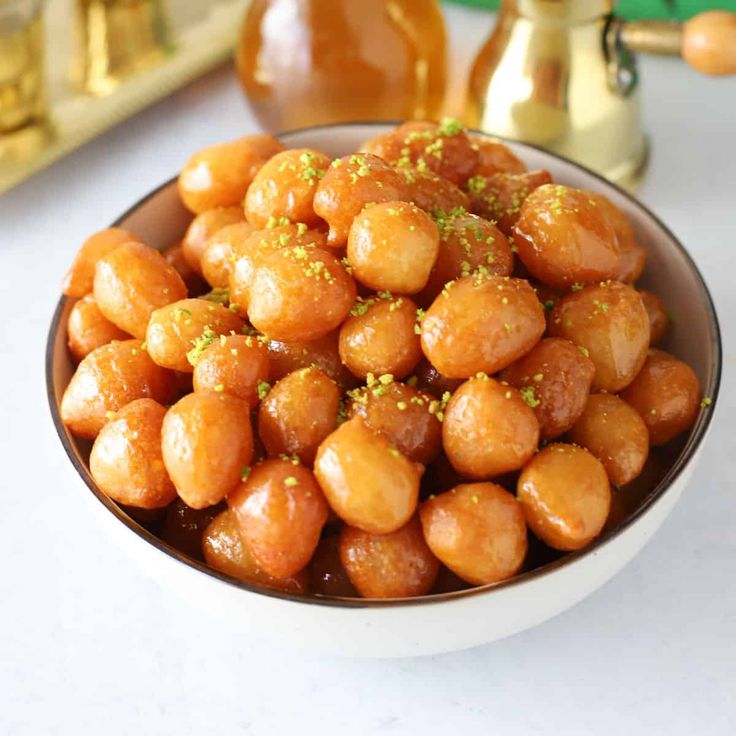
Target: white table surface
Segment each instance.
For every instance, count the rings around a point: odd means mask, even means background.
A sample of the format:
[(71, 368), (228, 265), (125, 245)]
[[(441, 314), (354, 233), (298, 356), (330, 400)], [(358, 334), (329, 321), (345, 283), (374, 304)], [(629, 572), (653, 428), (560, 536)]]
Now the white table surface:
[[(84, 236), (108, 224), (142, 194), (173, 174), (195, 148), (255, 129), (230, 69), (215, 72), (79, 150), (0, 199), (0, 384), (4, 390), (0, 405), (0, 500), (0, 734), (134, 734), (285, 733), (490, 734), (734, 734), (736, 725), (736, 536), (734, 343), (736, 218), (736, 80), (704, 80), (674, 60), (642, 60), (646, 125), (654, 138), (653, 163), (640, 197), (666, 221), (692, 252), (716, 299), (725, 339), (725, 378), (714, 426), (701, 463), (677, 509), (642, 554), (608, 585), (569, 611), (529, 632), (475, 650), (423, 659), (376, 661), (327, 659), (280, 649), (248, 638), (190, 608), (155, 585), (102, 532), (82, 496), (86, 491), (73, 475), (49, 420), (43, 376), (43, 348), (61, 277)], [(491, 19), (475, 10), (448, 10), (459, 65), (480, 42)]]

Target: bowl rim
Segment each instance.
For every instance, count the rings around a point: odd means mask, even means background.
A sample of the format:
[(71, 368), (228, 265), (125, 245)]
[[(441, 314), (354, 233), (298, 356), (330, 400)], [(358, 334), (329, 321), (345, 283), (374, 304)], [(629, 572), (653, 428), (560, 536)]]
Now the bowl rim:
[[(194, 571), (245, 591), (299, 604), (343, 608), (362, 608), (383, 609), (410, 606), (437, 605), (477, 596), (488, 595), (500, 590), (515, 587), (552, 574), (564, 567), (569, 567), (614, 541), (650, 510), (665, 494), (685, 469), (701, 446), (711, 424), (721, 384), (722, 366), (722, 337), (714, 302), (701, 272), (687, 249), (665, 224), (648, 207), (627, 191), (585, 166), (535, 145), (468, 128), (469, 133), (501, 140), (514, 146), (536, 151), (576, 168), (615, 190), (654, 222), (680, 253), (695, 276), (712, 326), (712, 346), (713, 356), (711, 381), (707, 394), (711, 401), (707, 411), (702, 411), (678, 457), (658, 484), (647, 493), (636, 510), (617, 527), (602, 534), (585, 548), (563, 554), (560, 558), (502, 581), (461, 590), (416, 597), (372, 599), (314, 595), (302, 595), (255, 585), (228, 576), (198, 560), (192, 559), (161, 539), (141, 525), (98, 489), (88, 469), (82, 461), (61, 418), (59, 404), (56, 399), (54, 377), (54, 351), (62, 315), (69, 297), (62, 294), (57, 304), (50, 324), (45, 353), (45, 374), (47, 397), (54, 426), (64, 449), (73, 466), (95, 498), (115, 517), (139, 538), (173, 560), (183, 563)], [(403, 123), (395, 120), (367, 121), (356, 120), (340, 123), (308, 126), (279, 132), (276, 137), (283, 138), (330, 128), (369, 127), (382, 128)], [(112, 223), (111, 227), (117, 226), (144, 204), (177, 181), (177, 174), (140, 198)]]

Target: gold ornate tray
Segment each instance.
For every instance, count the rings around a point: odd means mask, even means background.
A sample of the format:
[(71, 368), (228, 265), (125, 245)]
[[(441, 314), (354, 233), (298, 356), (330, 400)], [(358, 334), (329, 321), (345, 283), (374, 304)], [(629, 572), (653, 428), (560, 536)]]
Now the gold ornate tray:
[(232, 51), (249, 0), (48, 0), (42, 21), (45, 28), (44, 63), (40, 57), (32, 57), (29, 63), (45, 76), (46, 116), (11, 133), (0, 133), (0, 194), (69, 152), (226, 60)]

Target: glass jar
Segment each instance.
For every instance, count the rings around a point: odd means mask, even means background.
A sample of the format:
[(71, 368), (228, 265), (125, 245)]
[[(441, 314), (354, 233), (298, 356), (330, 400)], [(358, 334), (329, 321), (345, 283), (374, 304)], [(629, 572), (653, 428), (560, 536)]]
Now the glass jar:
[(316, 124), (355, 120), (435, 118), (439, 115), (444, 98), (446, 75), (446, 36), (442, 14), (437, 0), (253, 0), (243, 26), (236, 55), (239, 78), (256, 116), (265, 128), (274, 131)]

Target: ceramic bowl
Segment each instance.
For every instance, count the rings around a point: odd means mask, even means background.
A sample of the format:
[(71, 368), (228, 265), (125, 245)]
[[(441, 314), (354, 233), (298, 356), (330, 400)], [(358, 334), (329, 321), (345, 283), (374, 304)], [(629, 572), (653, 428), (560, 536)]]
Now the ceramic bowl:
[[(229, 619), (233, 627), (251, 636), (270, 638), (325, 653), (379, 657), (423, 655), (463, 649), (505, 637), (545, 621), (577, 603), (606, 582), (629, 562), (662, 524), (686, 486), (706, 437), (713, 407), (701, 412), (695, 426), (670, 454), (658, 477), (642, 488), (624, 523), (605, 532), (585, 550), (565, 555), (503, 583), (421, 598), (378, 601), (299, 597), (239, 583), (178, 552), (145, 529), (98, 490), (85, 464), (90, 445), (72, 437), (59, 419), (59, 401), (74, 369), (66, 348), (66, 320), (73, 301), (62, 297), (54, 314), (48, 338), (46, 368), (49, 404), (61, 443), (84, 486), (82, 490), (113, 537), (141, 564), (146, 573), (191, 603)], [(558, 182), (601, 192), (627, 213), (639, 239), (650, 252), (643, 285), (657, 292), (677, 315), (665, 346), (693, 366), (707, 395), (716, 401), (721, 371), (721, 348), (717, 318), (706, 285), (687, 251), (661, 222), (632, 196), (578, 165), (528, 145), (511, 142), (510, 147), (531, 168), (548, 168)], [(129, 229), (153, 246), (163, 247), (181, 236), (191, 218), (179, 201), (174, 178), (140, 200), (114, 224)], [(394, 126), (386, 124), (348, 124), (298, 130), (281, 136), (287, 147), (313, 147), (337, 156), (355, 151), (360, 143)], [(90, 231), (102, 224), (90, 222)]]

